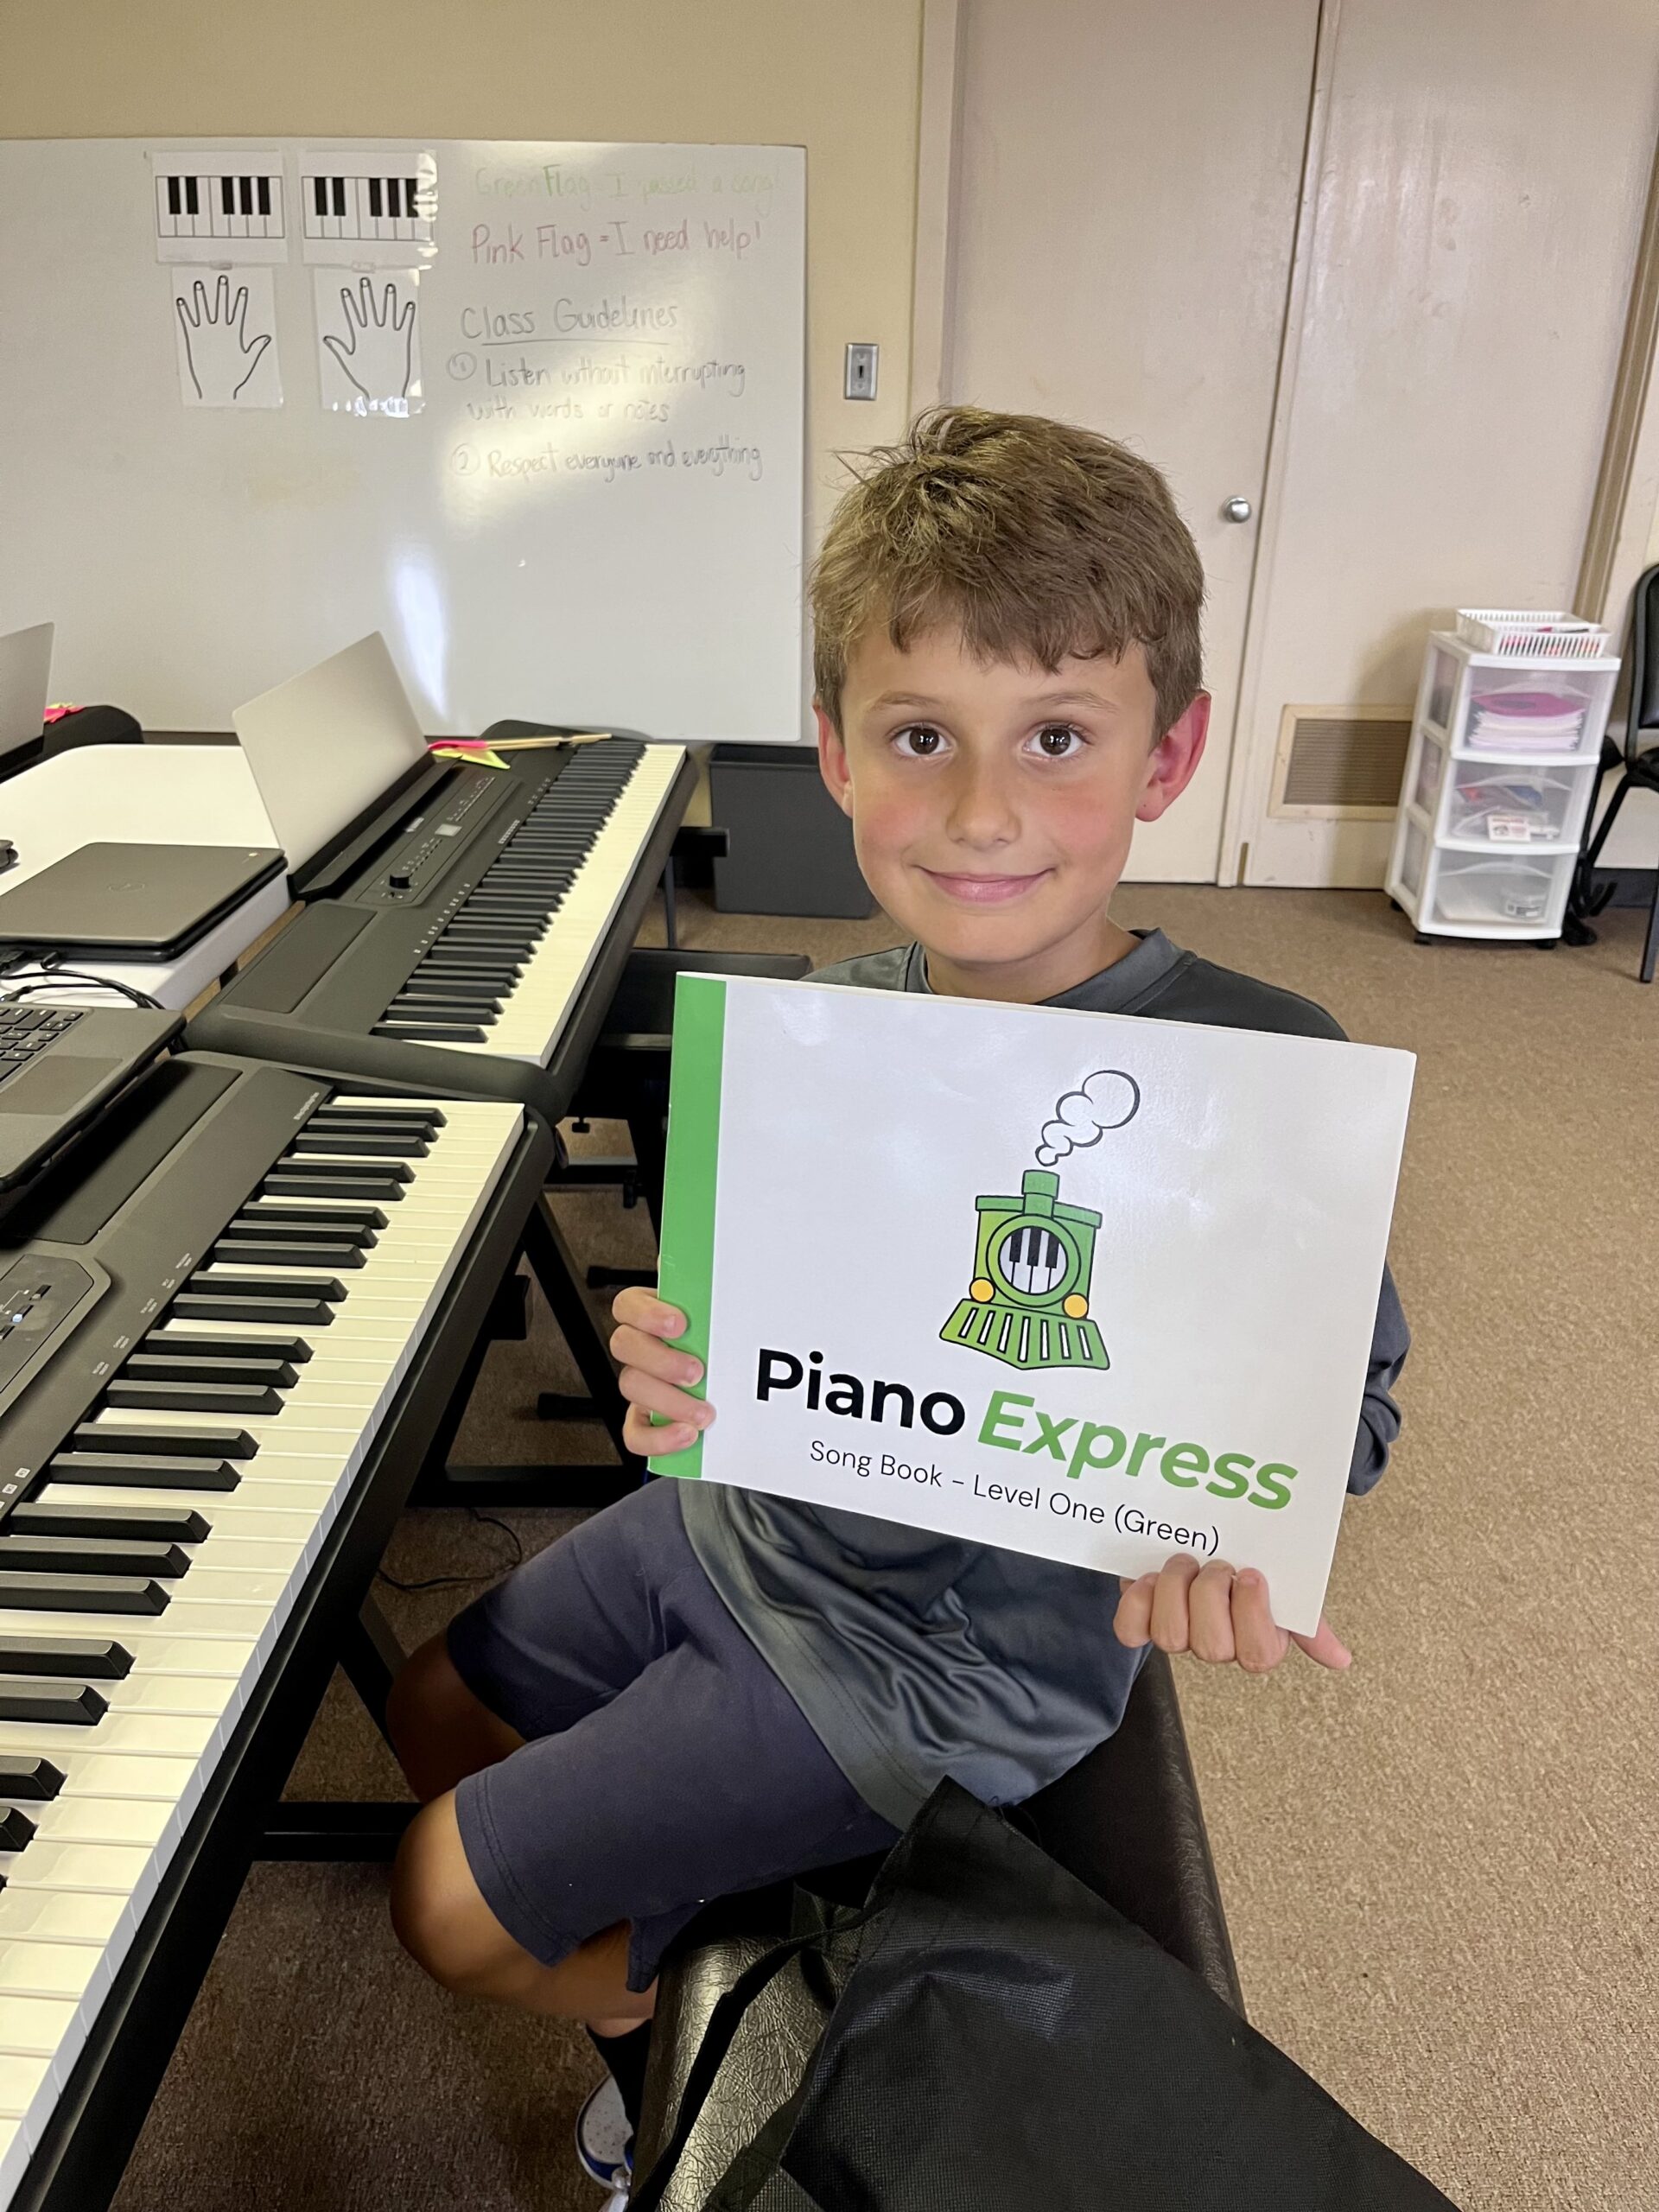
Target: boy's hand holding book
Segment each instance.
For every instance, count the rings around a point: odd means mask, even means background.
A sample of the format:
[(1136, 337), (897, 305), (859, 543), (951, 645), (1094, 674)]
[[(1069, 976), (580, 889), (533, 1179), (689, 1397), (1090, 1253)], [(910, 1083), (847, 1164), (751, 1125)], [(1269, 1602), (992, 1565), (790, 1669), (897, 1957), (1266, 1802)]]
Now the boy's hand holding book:
[[(688, 1449), (715, 1417), (714, 1407), (689, 1395), (689, 1388), (701, 1380), (704, 1369), (695, 1355), (675, 1348), (671, 1340), (685, 1333), (687, 1317), (645, 1287), (634, 1285), (620, 1292), (612, 1306), (616, 1325), (610, 1349), (621, 1365), (619, 1386), (629, 1407), (623, 1435), (629, 1449), (644, 1456)], [(653, 1415), (667, 1425), (655, 1425)]]
[[(1249, 1674), (1265, 1674), (1278, 1665), (1294, 1643), (1317, 1663), (1339, 1672), (1351, 1664), (1351, 1655), (1323, 1618), (1313, 1636), (1291, 1634), (1274, 1623), (1265, 1576), (1253, 1568), (1237, 1572), (1221, 1560), (1203, 1565), (1189, 1554), (1172, 1557), (1160, 1572), (1122, 1583), (1113, 1627), (1120, 1642), (1135, 1649), (1152, 1642), (1168, 1653), (1187, 1652), (1207, 1663), (1236, 1663)], [(619, 1386), (629, 1407), (623, 1433), (629, 1448), (645, 1456), (687, 1449), (715, 1417), (713, 1406), (689, 1394), (703, 1373), (701, 1361), (672, 1344), (688, 1325), (685, 1315), (641, 1286), (621, 1290), (613, 1303), (613, 1355), (622, 1363)]]

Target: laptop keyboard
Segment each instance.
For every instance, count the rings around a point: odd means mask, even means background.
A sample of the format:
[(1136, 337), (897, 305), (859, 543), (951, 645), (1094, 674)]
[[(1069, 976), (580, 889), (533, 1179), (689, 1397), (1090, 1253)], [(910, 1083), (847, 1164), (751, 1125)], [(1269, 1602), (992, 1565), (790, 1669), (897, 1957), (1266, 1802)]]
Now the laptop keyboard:
[(82, 1018), (84, 1010), (0, 1005), (0, 1088)]

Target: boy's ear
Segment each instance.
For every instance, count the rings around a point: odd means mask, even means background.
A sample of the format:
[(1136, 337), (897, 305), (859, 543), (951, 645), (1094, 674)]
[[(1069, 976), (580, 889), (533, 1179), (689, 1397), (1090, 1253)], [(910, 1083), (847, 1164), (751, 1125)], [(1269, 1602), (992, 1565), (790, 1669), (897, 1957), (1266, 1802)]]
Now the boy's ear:
[(815, 699), (813, 709), (817, 728), (819, 760), (822, 778), (833, 799), (848, 816), (852, 816), (851, 780), (844, 741), (825, 709)]
[(1205, 752), (1211, 702), (1210, 694), (1200, 691), (1152, 750), (1147, 765), (1146, 776), (1135, 815), (1139, 821), (1157, 820), (1192, 780)]

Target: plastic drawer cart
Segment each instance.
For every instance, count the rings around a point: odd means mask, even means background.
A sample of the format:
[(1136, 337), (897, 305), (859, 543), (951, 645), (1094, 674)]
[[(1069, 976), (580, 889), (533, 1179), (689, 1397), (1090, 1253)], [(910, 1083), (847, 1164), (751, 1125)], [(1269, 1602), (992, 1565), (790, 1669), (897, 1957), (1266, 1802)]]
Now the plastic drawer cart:
[(1601, 744), (1619, 665), (1605, 631), (1564, 615), (1482, 610), (1460, 611), (1457, 632), (1432, 632), (1426, 651), (1386, 887), (1423, 940), (1437, 937), (1554, 943), (1559, 938), (1583, 826), (1597, 784)]

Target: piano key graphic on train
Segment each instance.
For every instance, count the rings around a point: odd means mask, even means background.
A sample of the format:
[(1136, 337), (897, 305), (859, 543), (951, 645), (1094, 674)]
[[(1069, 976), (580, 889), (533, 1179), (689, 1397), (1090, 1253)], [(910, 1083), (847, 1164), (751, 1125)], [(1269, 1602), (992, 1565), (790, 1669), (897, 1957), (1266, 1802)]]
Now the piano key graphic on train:
[(275, 152), (229, 149), (219, 152), (185, 149), (151, 153), (153, 223), (158, 259), (164, 263), (272, 263), (289, 257), (287, 192), (282, 160)]

